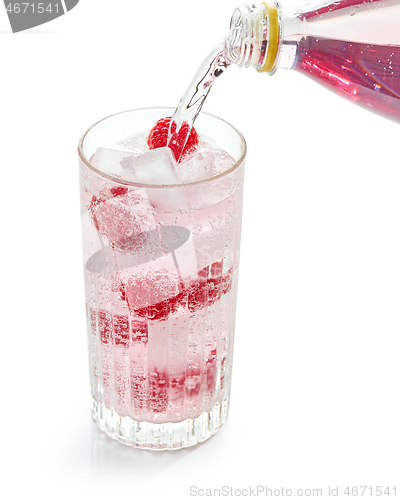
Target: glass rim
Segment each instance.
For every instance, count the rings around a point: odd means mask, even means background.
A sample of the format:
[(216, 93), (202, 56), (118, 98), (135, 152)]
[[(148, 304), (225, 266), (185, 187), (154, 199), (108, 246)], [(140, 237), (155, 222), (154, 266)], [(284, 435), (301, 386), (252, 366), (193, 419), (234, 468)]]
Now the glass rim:
[(104, 173), (94, 167), (88, 160), (83, 152), (83, 145), (86, 137), (98, 124), (110, 118), (127, 113), (131, 113), (136, 111), (155, 110), (170, 110), (174, 111), (175, 108), (169, 107), (159, 107), (150, 107), (133, 109), (115, 113), (99, 120), (90, 126), (82, 135), (78, 143), (78, 155), (83, 164), (91, 170), (100, 176), (119, 184), (144, 188), (173, 188), (205, 184), (224, 177), (228, 175), (238, 168), (243, 163), (247, 153), (247, 144), (245, 138), (239, 130), (228, 122), (214, 115), (208, 113), (200, 112), (200, 115), (206, 115), (221, 122), (231, 128), (236, 133), (241, 144), (241, 154), (238, 160), (227, 170), (211, 177), (197, 181), (173, 184), (150, 184), (140, 183), (118, 178)]

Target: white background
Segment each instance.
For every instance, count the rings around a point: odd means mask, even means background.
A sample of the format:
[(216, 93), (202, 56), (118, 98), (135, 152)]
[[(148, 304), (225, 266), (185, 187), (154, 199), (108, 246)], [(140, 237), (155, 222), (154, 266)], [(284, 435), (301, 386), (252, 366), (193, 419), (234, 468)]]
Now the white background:
[(248, 142), (242, 248), (231, 411), (228, 422), (212, 440), (189, 450), (160, 453), (131, 449), (106, 438), (91, 422), (82, 271), (76, 146), (81, 133), (95, 121), (121, 110), (150, 106), (175, 106), (202, 60), (227, 31), (236, 0), (189, 1), (83, 0), (65, 16), (26, 32), (12, 35), (4, 7), (0, 4), (1, 102), (0, 108), (2, 313), (1, 318), (1, 450), (6, 462), (2, 484), (14, 498), (31, 498), (35, 491), (42, 499), (84, 498), (191, 498), (189, 487), (246, 489), (250, 487), (293, 488), (322, 488), (327, 499), (329, 486), (396, 486), (399, 497), (400, 387), (400, 194), (399, 126), (350, 104), (297, 73), (283, 70), (270, 78), (250, 69), (231, 68), (214, 87), (202, 110), (222, 117), (241, 130)]

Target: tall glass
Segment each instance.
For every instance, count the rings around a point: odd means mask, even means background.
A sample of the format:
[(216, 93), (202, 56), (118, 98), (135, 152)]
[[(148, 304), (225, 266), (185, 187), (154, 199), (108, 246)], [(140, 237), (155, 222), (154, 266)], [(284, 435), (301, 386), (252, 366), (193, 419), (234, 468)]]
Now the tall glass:
[[(101, 173), (91, 165), (90, 160), (97, 148), (150, 129), (160, 117), (171, 116), (173, 108), (150, 108), (123, 112), (101, 120), (84, 133), (79, 143), (81, 209), (88, 340), (93, 419), (107, 435), (125, 444), (148, 449), (176, 449), (193, 445), (211, 437), (227, 419), (229, 404), (241, 227), (243, 180), (246, 146), (243, 136), (233, 127), (219, 118), (201, 112), (195, 124), (199, 135), (206, 134), (220, 148), (226, 150), (237, 162), (225, 171), (209, 179), (177, 185), (136, 184)], [(100, 225), (98, 211), (107, 218), (108, 232)]]

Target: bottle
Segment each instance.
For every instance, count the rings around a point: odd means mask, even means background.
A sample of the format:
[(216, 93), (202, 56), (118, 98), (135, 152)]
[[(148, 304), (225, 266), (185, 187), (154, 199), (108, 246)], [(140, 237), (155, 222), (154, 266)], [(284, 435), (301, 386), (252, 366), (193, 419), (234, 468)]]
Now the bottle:
[(231, 61), (241, 67), (253, 67), (272, 76), (279, 68), (292, 69), (308, 76), (338, 94), (357, 104), (400, 124), (400, 0), (320, 0), (298, 8), (284, 8), (275, 0), (267, 0), (259, 6), (244, 6), (235, 10), (231, 20), (230, 32), (226, 42), (226, 47)]

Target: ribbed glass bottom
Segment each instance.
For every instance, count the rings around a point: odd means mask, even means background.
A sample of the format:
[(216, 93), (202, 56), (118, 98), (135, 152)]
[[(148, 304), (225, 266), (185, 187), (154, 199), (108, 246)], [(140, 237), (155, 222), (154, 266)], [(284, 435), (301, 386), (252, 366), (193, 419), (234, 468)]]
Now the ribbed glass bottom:
[(107, 408), (104, 404), (92, 398), (92, 417), (102, 431), (112, 438), (126, 445), (144, 449), (159, 450), (173, 450), (193, 446), (208, 439), (215, 434), (225, 422), (228, 415), (229, 402), (226, 398), (220, 403), (216, 403), (211, 411), (202, 413), (199, 417), (187, 419), (181, 422), (173, 422), (156, 424), (148, 422), (139, 422), (127, 416), (121, 417), (115, 410)]

